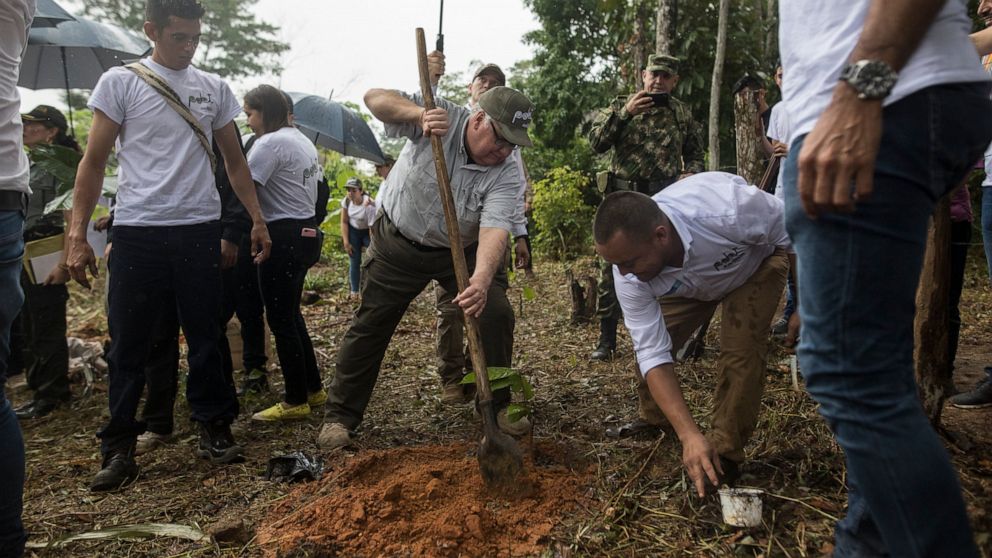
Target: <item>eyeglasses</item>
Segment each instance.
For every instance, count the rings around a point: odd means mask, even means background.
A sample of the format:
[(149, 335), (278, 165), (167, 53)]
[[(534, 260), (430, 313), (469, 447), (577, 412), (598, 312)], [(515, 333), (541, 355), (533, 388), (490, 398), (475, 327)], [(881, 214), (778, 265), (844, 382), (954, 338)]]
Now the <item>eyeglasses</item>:
[(181, 33), (173, 33), (170, 37), (173, 42), (177, 44), (196, 46), (200, 43), (201, 35), (196, 35), (192, 36)]
[(496, 147), (502, 149), (509, 148), (511, 149), (515, 147), (515, 145), (504, 138), (500, 135), (493, 121), (491, 119), (490, 122), (495, 139), (495, 143)]

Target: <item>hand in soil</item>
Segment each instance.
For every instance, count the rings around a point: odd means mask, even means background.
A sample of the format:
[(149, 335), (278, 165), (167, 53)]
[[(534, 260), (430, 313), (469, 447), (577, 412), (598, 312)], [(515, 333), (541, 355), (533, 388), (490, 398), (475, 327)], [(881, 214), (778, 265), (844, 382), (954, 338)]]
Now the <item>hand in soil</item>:
[(707, 478), (714, 486), (719, 487), (719, 477), (717, 473), (723, 474), (718, 454), (706, 438), (700, 434), (687, 439), (683, 443), (683, 462), (699, 496), (703, 497), (705, 493), (705, 485)]

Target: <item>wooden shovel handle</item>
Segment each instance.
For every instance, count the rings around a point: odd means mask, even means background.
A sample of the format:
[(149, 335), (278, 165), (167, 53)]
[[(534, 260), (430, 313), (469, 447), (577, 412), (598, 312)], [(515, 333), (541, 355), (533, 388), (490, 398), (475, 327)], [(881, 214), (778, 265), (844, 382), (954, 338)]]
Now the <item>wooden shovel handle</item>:
[[(430, 138), (435, 164), (440, 197), (442, 202), (455, 272), (458, 291), (462, 292), (469, 287), (469, 275), (462, 245), (459, 227), (441, 138), (432, 134)], [(466, 314), (464, 319), (468, 337), (469, 351), (476, 376), (476, 383), (480, 402), (491, 400), (492, 396), (477, 318)], [(430, 83), (424, 29), (416, 28), (416, 36), (420, 83), (425, 109), (430, 110), (435, 108), (434, 96)], [(447, 133), (460, 133), (454, 129)]]

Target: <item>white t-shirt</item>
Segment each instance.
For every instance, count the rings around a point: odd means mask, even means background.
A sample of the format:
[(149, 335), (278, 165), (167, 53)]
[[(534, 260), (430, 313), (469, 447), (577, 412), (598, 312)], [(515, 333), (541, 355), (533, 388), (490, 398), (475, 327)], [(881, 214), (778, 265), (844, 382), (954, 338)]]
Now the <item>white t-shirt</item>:
[(29, 163), (23, 148), (23, 135), (20, 100), (20, 96), (17, 88), (20, 66), (27, 44), (27, 35), (36, 9), (34, 0), (9, 0), (0, 11), (0, 190), (11, 190), (29, 193)]
[[(794, 138), (810, 132), (819, 116), (828, 105), (841, 72), (860, 37), (871, 0), (828, 1), (820, 0), (790, 0), (780, 2), (780, 49), (784, 73), (783, 94), (792, 117)], [(967, 14), (965, 0), (947, 0), (916, 50), (900, 73), (898, 82), (884, 104), (888, 105), (926, 87), (946, 83), (981, 82), (990, 79), (979, 65), (979, 58), (968, 36), (972, 23)]]
[[(767, 136), (772, 139), (790, 146), (792, 137), (791, 128), (791, 118), (789, 114), (788, 108), (784, 102), (780, 102), (772, 107), (769, 122), (769, 127), (767, 132)], [(783, 170), (788, 156), (781, 158), (776, 186), (774, 192), (775, 196), (784, 202), (783, 179), (784, 174)]]
[(248, 164), (253, 180), (262, 185), (256, 191), (264, 220), (268, 223), (282, 219), (306, 219), (314, 217), (319, 177), (322, 170), (319, 164), (316, 148), (297, 128), (285, 127), (258, 137), (248, 154)]
[[(109, 69), (100, 79), (89, 101), (89, 107), (102, 112), (121, 127), (115, 146), (120, 164), (115, 225), (168, 226), (196, 224), (214, 221), (220, 218), (221, 205), (208, 155), (185, 119), (166, 103), (164, 97), (131, 71), (123, 67)], [(219, 76), (201, 71), (192, 66), (182, 70), (171, 70), (145, 57), (141, 62), (165, 80), (187, 105), (199, 122), (208, 140), (212, 141), (213, 132), (229, 124), (240, 113), (241, 108), (230, 88)]]
[[(341, 205), (343, 210), (347, 211), (349, 224), (352, 228), (364, 230), (369, 228), (374, 219), (376, 208), (375, 203), (368, 194), (363, 194), (363, 201), (360, 205), (352, 202), (350, 197), (347, 196), (342, 199)], [(365, 200), (369, 201), (369, 205), (365, 205)]]
[(678, 296), (706, 301), (719, 300), (744, 283), (777, 248), (789, 249), (789, 240), (785, 228), (784, 207), (781, 201), (735, 175), (719, 172), (703, 172), (679, 181), (652, 197), (669, 219), (681, 238), (685, 252), (682, 268), (667, 267), (656, 277), (644, 283), (632, 274), (624, 276), (613, 266), (616, 293), (622, 309), (625, 323), (631, 335), (642, 375), (658, 365), (674, 362), (671, 355), (672, 345), (657, 298), (663, 296)]

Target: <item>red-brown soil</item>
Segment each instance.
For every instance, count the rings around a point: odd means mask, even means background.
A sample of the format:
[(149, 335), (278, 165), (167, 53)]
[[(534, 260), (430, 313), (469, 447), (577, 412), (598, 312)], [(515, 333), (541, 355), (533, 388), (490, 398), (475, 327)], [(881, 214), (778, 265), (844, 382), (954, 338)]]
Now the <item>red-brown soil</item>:
[(545, 550), (559, 519), (584, 503), (588, 474), (568, 468), (561, 453), (552, 446), (540, 443), (526, 459), (525, 472), (514, 495), (487, 489), (482, 482), (474, 446), (465, 444), (410, 447), (362, 452), (327, 474), (321, 481), (301, 486), (274, 508), (258, 531), (257, 541), (270, 556), (306, 555), (311, 556), (532, 556)]

